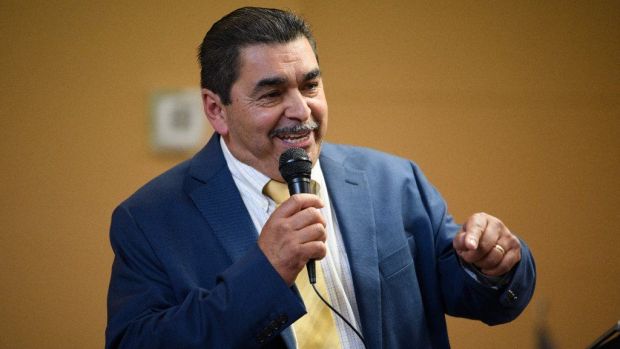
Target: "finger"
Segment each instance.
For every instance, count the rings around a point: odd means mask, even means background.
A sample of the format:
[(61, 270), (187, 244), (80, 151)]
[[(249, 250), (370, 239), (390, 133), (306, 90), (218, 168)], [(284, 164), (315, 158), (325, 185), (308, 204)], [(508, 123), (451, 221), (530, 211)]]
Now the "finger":
[(327, 249), (325, 242), (325, 232), (318, 229), (309, 228), (299, 233), (304, 236), (300, 238), (305, 241), (302, 243), (298, 243), (295, 248), (295, 259), (299, 261), (302, 268), (309, 259), (321, 259), (325, 257)]
[(464, 251), (457, 251), (457, 253), (462, 260), (470, 264), (476, 264), (480, 262), (485, 256), (485, 254), (480, 252), (479, 250), (466, 250)]
[(471, 216), (466, 222), (463, 226), (463, 230), (465, 234), (464, 240), (466, 249), (470, 250), (474, 250), (478, 248), (478, 243), (487, 225), (487, 219), (486, 214), (482, 213), (478, 213)]
[[(505, 268), (508, 268), (508, 271), (510, 271), (514, 265), (520, 261), (521, 257), (521, 245), (519, 240), (514, 234), (509, 233), (502, 236), (494, 247), (495, 250), (500, 251), (504, 251), (504, 257), (501, 262), (494, 266), (492, 265), (478, 265), (481, 269), (493, 272), (493, 275), (501, 275), (506, 272)], [(516, 258), (516, 260), (512, 260), (512, 258)]]
[(475, 252), (467, 251), (464, 257), (472, 263), (481, 268), (491, 268), (497, 265), (503, 256), (511, 249), (520, 249), (520, 241), (504, 226), (502, 222), (496, 219), (491, 219), (479, 243), (479, 247)]
[(302, 266), (306, 264), (310, 260), (314, 259), (315, 260), (321, 260), (326, 256), (327, 252), (327, 248), (325, 243), (321, 241), (311, 241), (304, 244), (300, 246), (300, 253), (303, 257), (304, 262)]
[(307, 207), (301, 211), (294, 214), (294, 215), (288, 218), (291, 220), (291, 226), (296, 230), (300, 230), (307, 226), (318, 223), (324, 227), (326, 227), (326, 222), (324, 218), (319, 209), (312, 207)]
[(512, 249), (509, 251), (507, 251), (500, 263), (496, 266), (492, 268), (487, 269), (483, 268), (480, 270), (485, 274), (491, 276), (499, 276), (503, 275), (507, 273), (520, 261), (521, 257), (520, 250), (516, 249)]
[(505, 256), (506, 251), (497, 243), (486, 255), (478, 261), (474, 263), (476, 266), (482, 270), (487, 270), (492, 269), (498, 266), (502, 261)]
[(312, 194), (307, 194), (296, 194), (290, 197), (285, 201), (276, 209), (272, 215), (276, 215), (276, 217), (289, 217), (300, 211), (305, 209), (309, 207), (313, 207), (319, 209), (324, 207), (324, 203), (319, 196)]
[[(487, 228), (483, 233), (483, 234), (478, 243), (478, 247), (473, 250), (468, 249), (457, 251), (457, 252), (461, 258), (470, 263), (491, 263), (497, 259), (498, 257), (494, 250), (495, 245), (496, 246), (499, 236), (499, 231), (495, 230), (489, 230), (488, 226)], [(485, 262), (486, 258), (490, 258), (489, 262)]]
[(454, 249), (458, 252), (463, 252), (468, 250), (467, 245), (466, 247), (465, 241), (466, 233), (461, 229), (462, 230), (458, 232), (453, 240), (453, 245)]
[(325, 242), (327, 238), (327, 233), (324, 225), (319, 223), (315, 223), (315, 224), (304, 227), (301, 231), (296, 232), (298, 240), (298, 242), (302, 244), (314, 241), (318, 241)]
[[(486, 217), (482, 218), (478, 218), (485, 214), (478, 214), (471, 217), (463, 227), (463, 231), (459, 234), (453, 242), (459, 256), (465, 261), (472, 264), (482, 263), (486, 265), (497, 261), (498, 257), (490, 253), (493, 247), (499, 238), (501, 227), (486, 219)], [(476, 244), (476, 248), (471, 247)], [(472, 240), (477, 239), (477, 241)]]
[[(476, 250), (465, 250), (457, 251), (457, 254), (465, 261), (469, 263), (478, 265), (481, 264), (492, 263), (502, 256), (497, 256), (497, 252), (501, 250), (494, 250), (495, 244), (491, 246), (486, 242), (483, 243), (481, 242)], [(486, 261), (487, 257), (490, 260)], [(489, 242), (493, 240), (487, 240)]]
[(488, 216), (487, 223), (483, 232), (479, 239), (477, 248), (478, 252), (484, 256), (491, 252), (497, 243), (504, 228), (503, 223), (499, 220), (491, 216)]
[(506, 229), (507, 233), (502, 235), (499, 239), (497, 243), (504, 248), (504, 250), (508, 251), (509, 250), (516, 249), (520, 250), (521, 249), (521, 245), (520, 241), (516, 236), (512, 234)]

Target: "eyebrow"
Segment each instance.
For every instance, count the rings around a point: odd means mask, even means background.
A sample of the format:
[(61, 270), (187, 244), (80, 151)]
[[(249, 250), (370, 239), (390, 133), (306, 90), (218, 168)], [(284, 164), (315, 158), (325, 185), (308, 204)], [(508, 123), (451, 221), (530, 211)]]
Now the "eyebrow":
[(305, 74), (303, 80), (304, 82), (307, 81), (315, 79), (321, 76), (321, 74), (319, 68), (316, 68), (311, 71)]
[(286, 83), (286, 79), (281, 77), (269, 77), (267, 78), (261, 79), (256, 85), (254, 89), (255, 92), (263, 87), (275, 86), (282, 85)]
[[(286, 84), (287, 80), (282, 77), (268, 77), (258, 81), (253, 90), (253, 94), (258, 93), (262, 88), (266, 87), (281, 86)], [(316, 68), (303, 75), (303, 82), (315, 79), (321, 76), (320, 69)]]

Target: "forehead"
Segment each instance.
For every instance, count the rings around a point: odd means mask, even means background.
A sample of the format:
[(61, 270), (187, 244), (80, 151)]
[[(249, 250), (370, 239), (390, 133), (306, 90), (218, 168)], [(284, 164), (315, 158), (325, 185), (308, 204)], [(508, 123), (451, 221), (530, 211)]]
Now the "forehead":
[(269, 77), (279, 77), (296, 80), (302, 77), (310, 71), (318, 69), (318, 63), (311, 45), (305, 37), (301, 37), (290, 42), (286, 43), (256, 44), (247, 46), (241, 49), (239, 57), (239, 76), (237, 82), (245, 84), (253, 84), (257, 81)]

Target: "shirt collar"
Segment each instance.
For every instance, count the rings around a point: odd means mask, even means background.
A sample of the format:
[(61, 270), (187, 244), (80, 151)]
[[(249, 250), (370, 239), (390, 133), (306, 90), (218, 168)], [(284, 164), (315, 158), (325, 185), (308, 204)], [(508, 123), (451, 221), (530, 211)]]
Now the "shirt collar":
[[(254, 194), (260, 195), (266, 197), (262, 192), (263, 188), (271, 178), (265, 175), (254, 168), (240, 161), (234, 157), (228, 148), (224, 139), (220, 136), (220, 144), (229, 169), (236, 182), (239, 181), (251, 188)], [(315, 180), (320, 186), (321, 196), (324, 197), (323, 192), (326, 188), (325, 181), (318, 158), (316, 163), (312, 170), (311, 179)]]
[(234, 157), (228, 148), (224, 139), (220, 137), (220, 144), (225, 158), (230, 171), (235, 180), (242, 182), (253, 190), (262, 195), (262, 188), (266, 185), (270, 178), (252, 167), (240, 161)]

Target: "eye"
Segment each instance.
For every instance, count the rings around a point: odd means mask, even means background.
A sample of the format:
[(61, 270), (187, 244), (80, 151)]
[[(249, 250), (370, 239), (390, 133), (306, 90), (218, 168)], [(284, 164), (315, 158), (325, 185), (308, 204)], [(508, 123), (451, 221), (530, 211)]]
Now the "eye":
[(277, 90), (273, 90), (266, 93), (261, 96), (260, 99), (273, 99), (278, 98), (281, 94), (281, 92)]
[(319, 82), (317, 81), (310, 81), (312, 82), (308, 82), (304, 87), (304, 90), (311, 92), (315, 92), (319, 87)]

